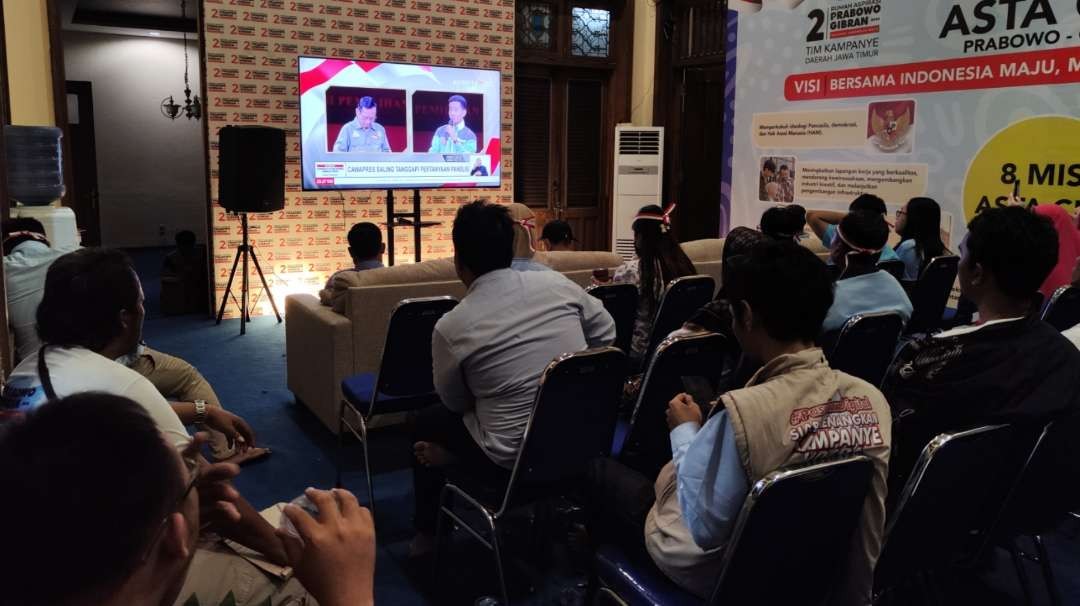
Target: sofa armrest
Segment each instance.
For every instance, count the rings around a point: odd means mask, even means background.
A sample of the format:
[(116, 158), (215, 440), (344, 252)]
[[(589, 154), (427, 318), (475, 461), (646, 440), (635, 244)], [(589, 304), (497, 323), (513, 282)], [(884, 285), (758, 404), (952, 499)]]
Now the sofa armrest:
[(285, 304), (286, 331), (287, 385), (299, 401), (309, 408), (332, 432), (337, 433), (338, 427), (337, 417), (341, 398), (340, 384), (342, 380), (353, 372), (352, 322), (346, 317), (321, 304), (315, 296), (304, 294), (287, 296)]

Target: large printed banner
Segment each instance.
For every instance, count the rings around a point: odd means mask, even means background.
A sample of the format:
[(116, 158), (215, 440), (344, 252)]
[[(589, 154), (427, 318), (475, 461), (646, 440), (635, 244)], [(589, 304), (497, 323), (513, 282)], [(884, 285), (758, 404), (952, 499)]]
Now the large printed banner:
[(1080, 203), (1080, 7), (1075, 0), (929, 0), (769, 0), (734, 3), (730, 31), (737, 31), (736, 61), (729, 61), (729, 90), (734, 96), (734, 117), (729, 122), (734, 151), (725, 178), (725, 209), (732, 225), (754, 226), (769, 205), (795, 203), (811, 208), (843, 210), (858, 193), (879, 194), (894, 210), (914, 196), (929, 196), (941, 203), (946, 242), (954, 251), (969, 219), (982, 210), (1005, 204), (1015, 188), (1028, 204), (1061, 204), (1074, 214)]
[[(502, 133), (498, 142), (488, 146), (480, 164), (496, 159), (501, 173), (501, 188), (481, 190), (460, 189), (424, 190), (421, 196), (424, 219), (443, 223), (423, 231), (421, 257), (431, 259), (452, 255), (450, 224), (459, 205), (480, 197), (506, 203), (512, 202), (512, 171), (514, 14), (513, 0), (202, 0), (202, 31), (212, 202), (211, 228), (216, 299), (219, 305), (241, 235), (240, 221), (218, 205), (218, 131), (225, 125), (267, 125), (286, 130), (286, 208), (273, 214), (250, 215), (250, 237), (279, 307), (283, 309), (285, 295), (299, 292), (316, 293), (334, 271), (351, 266), (347, 250), (346, 232), (355, 221), (372, 221), (385, 228), (385, 190), (364, 189), (329, 191), (303, 191), (299, 110), (301, 91), (299, 56), (339, 58), (362, 62), (413, 63), (453, 68), (497, 70), (501, 75), (497, 106), (484, 108), (487, 130)], [(397, 263), (412, 262), (414, 252), (411, 228), (397, 228), (395, 242)], [(261, 296), (253, 314), (271, 313), (257, 278), (252, 279), (252, 301)], [(395, 111), (405, 112), (405, 103), (388, 98), (381, 101), (380, 115), (389, 120)], [(411, 209), (411, 192), (402, 191), (395, 198), (401, 212)], [(356, 102), (344, 91), (338, 100), (346, 112), (355, 111)], [(444, 120), (447, 104), (442, 91), (440, 97), (438, 120)], [(406, 133), (402, 131), (400, 145), (389, 130), (391, 148), (404, 147)], [(239, 307), (230, 300), (226, 317), (239, 317)], [(232, 295), (239, 297), (239, 274)]]

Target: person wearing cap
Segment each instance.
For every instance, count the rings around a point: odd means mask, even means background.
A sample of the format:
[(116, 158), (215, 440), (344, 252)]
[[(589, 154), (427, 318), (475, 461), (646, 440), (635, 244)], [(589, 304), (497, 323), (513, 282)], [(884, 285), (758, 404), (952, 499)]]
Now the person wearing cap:
[(514, 234), (514, 253), (511, 268), (517, 271), (551, 271), (550, 267), (539, 262), (534, 259), (535, 251), (533, 244), (532, 235), (535, 228), (535, 216), (532, 210), (526, 205), (514, 202), (508, 205), (508, 210), (511, 218), (514, 222), (513, 230)]
[(556, 219), (546, 223), (543, 229), (540, 241), (546, 251), (573, 251), (575, 240), (570, 225), (565, 221)]
[(844, 216), (836, 229), (836, 241), (833, 246), (830, 261), (839, 268), (841, 277), (836, 284), (834, 302), (825, 319), (822, 329), (825, 333), (838, 330), (854, 315), (885, 312), (897, 312), (905, 323), (910, 319), (913, 308), (908, 296), (898, 281), (886, 271), (876, 268), (890, 231), (881, 214), (871, 211), (853, 211)]

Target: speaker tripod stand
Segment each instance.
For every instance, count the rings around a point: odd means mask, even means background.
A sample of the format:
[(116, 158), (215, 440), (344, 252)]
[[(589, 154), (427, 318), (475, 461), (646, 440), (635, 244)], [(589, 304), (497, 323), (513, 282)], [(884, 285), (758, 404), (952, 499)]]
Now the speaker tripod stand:
[(231, 289), (239, 262), (243, 259), (242, 268), (241, 293), (238, 303), (241, 312), (240, 335), (246, 334), (246, 324), (250, 322), (249, 303), (249, 271), (248, 262), (250, 258), (261, 281), (264, 291), (271, 305), (278, 322), (282, 323), (282, 318), (279, 312), (271, 290), (261, 269), (253, 246), (249, 244), (248, 231), (248, 220), (247, 213), (240, 212), (240, 216), (242, 228), (242, 244), (238, 246), (230, 274), (217, 315), (216, 324), (220, 325), (231, 293)]

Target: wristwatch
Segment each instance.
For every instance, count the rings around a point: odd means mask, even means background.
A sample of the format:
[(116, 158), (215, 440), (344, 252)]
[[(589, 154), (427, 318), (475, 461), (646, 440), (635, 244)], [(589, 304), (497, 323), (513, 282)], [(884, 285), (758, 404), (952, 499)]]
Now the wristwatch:
[(196, 414), (194, 422), (197, 426), (205, 423), (207, 418), (207, 405), (206, 400), (198, 399), (193, 402), (195, 406), (195, 410)]

